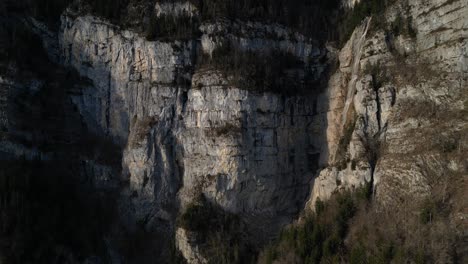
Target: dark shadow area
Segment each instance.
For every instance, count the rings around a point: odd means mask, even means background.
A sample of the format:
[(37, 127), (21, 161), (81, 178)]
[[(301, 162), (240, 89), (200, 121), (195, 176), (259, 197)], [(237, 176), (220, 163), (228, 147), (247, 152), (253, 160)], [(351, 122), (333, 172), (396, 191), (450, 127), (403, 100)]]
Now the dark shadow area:
[(180, 215), (176, 222), (178, 226), (191, 233), (202, 252), (203, 256), (207, 256), (209, 263), (255, 263), (256, 253), (255, 247), (251, 244), (246, 236), (247, 224), (243, 221), (239, 215), (227, 212), (217, 205), (211, 203), (201, 194), (196, 200), (189, 204), (184, 213)]
[(227, 42), (225, 44), (215, 49), (211, 55), (205, 54), (202, 51), (197, 61), (197, 68), (201, 70), (211, 69), (225, 73), (231, 85), (246, 90), (257, 93), (270, 92), (287, 96), (316, 94), (325, 87), (321, 84), (321, 76), (327, 73), (317, 73), (312, 63), (302, 61), (294, 55), (289, 53), (277, 50), (251, 51), (246, 51)]
[(81, 262), (94, 256), (107, 262), (107, 249), (104, 239), (111, 228), (111, 224), (116, 217), (115, 199), (116, 193), (102, 191), (98, 192), (91, 185), (83, 184), (81, 175), (75, 173), (82, 169), (78, 162), (53, 160), (47, 161), (38, 161), (16, 160), (14, 161), (0, 161), (0, 175), (1, 205), (0, 258), (5, 263), (65, 263), (73, 260)]
[(1, 50), (0, 63), (1, 76), (14, 82), (6, 94), (8, 124), (1, 145), (14, 144), (21, 152), (5, 153), (0, 161), (0, 259), (1, 263), (65, 263), (90, 261), (94, 259), (104, 262), (109, 262), (108, 248), (105, 240), (117, 218), (118, 178), (105, 179), (109, 184), (102, 184), (99, 173), (95, 172), (95, 165), (110, 171), (109, 175), (119, 176), (120, 171), (121, 149), (109, 139), (101, 135), (90, 133), (70, 99), (70, 93), (78, 88), (82, 82), (89, 81), (82, 78), (73, 70), (60, 67), (50, 62), (39, 38), (32, 33), (14, 11), (10, 16), (5, 16), (0, 19)]

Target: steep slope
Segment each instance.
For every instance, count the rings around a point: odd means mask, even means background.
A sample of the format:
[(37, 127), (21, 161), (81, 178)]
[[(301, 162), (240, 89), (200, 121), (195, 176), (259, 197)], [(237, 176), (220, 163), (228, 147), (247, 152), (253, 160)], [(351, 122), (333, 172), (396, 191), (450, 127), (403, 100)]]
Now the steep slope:
[[(59, 164), (57, 185), (52, 190), (72, 188), (80, 213), (86, 216), (78, 230), (92, 222), (86, 211), (101, 211), (99, 225), (81, 237), (74, 232), (67, 233), (73, 238), (50, 239), (43, 252), (57, 245), (54, 253), (38, 254), (36, 261), (59, 255), (69, 262), (103, 263), (141, 263), (186, 261), (190, 263), (254, 262), (259, 251), (277, 237), (283, 227), (299, 219), (298, 225), (325, 200), (335, 202), (335, 194), (367, 187), (365, 208), (346, 216), (350, 228), (341, 233), (347, 240), (336, 246), (344, 250), (332, 260), (351, 261), (349, 253), (359, 245), (372, 257), (374, 250), (367, 245), (376, 242), (370, 237), (364, 242), (355, 240), (368, 228), (379, 235), (381, 227), (407, 251), (416, 250), (410, 239), (427, 253), (427, 261), (455, 263), (467, 255), (461, 241), (466, 238), (467, 218), (466, 190), (467, 162), (467, 13), (467, 0), (374, 1), (343, 1), (342, 6), (356, 8), (346, 12), (346, 17), (359, 22), (342, 48), (327, 42), (327, 38), (346, 29), (350, 25), (340, 25), (333, 8), (338, 8), (338, 1), (316, 2), (317, 7), (325, 6), (323, 16), (317, 15), (321, 8), (297, 9), (302, 6), (293, 1), (264, 8), (263, 3), (225, 1), (219, 5), (203, 5), (204, 1), (117, 1), (112, 7), (103, 8), (104, 1), (76, 1), (62, 13), (58, 29), (25, 15), (7, 17), (5, 39), (14, 39), (11, 23), (20, 24), (40, 38), (30, 42), (41, 44), (31, 54), (42, 52), (40, 58), (15, 64), (18, 58), (2, 59), (0, 78), (0, 154), (3, 160), (20, 161), (18, 170), (5, 170), (5, 180), (21, 173), (21, 163), (40, 162), (40, 174), (47, 174), (49, 164)], [(299, 262), (304, 261), (288, 248), (288, 256), (276, 256), (279, 262)], [(7, 215), (14, 215), (16, 196), (6, 194)], [(304, 14), (308, 9), (314, 19), (294, 18), (292, 14)], [(21, 215), (6, 218), (6, 223), (33, 216)], [(407, 232), (413, 227), (416, 234), (426, 234), (429, 242)], [(99, 250), (89, 250), (83, 241), (92, 241)], [(422, 226), (415, 220), (426, 214), (430, 217)], [(404, 255), (392, 261), (417, 261)], [(28, 50), (30, 37), (17, 50)], [(76, 214), (65, 211), (65, 223)], [(271, 16), (277, 13), (282, 24), (275, 23)], [(20, 195), (30, 198), (27, 190), (20, 189)], [(73, 179), (65, 188), (60, 183)], [(381, 225), (371, 222), (382, 217)], [(21, 254), (12, 257), (22, 261)]]
[[(466, 99), (466, 44), (466, 3), (462, 1), (451, 1), (444, 3), (437, 1), (427, 1), (408, 4), (404, 2), (395, 4), (385, 12), (384, 27), (372, 26), (377, 17), (373, 17), (354, 33), (350, 40), (339, 54), (341, 68), (331, 77), (330, 88), (337, 97), (331, 100), (331, 104), (336, 104), (337, 114), (331, 117), (328, 128), (329, 134), (340, 135), (330, 145), (338, 148), (331, 151), (330, 160), (333, 166), (324, 170), (318, 180), (324, 182), (316, 187), (313, 202), (318, 197), (324, 199), (340, 186), (335, 183), (340, 182), (346, 186), (357, 185), (350, 176), (364, 168), (360, 181), (373, 179), (377, 200), (385, 204), (398, 201), (403, 196), (415, 197), (426, 194), (434, 180), (428, 178), (438, 176), (428, 174), (454, 173), (461, 175), (465, 170), (463, 157), (466, 150), (466, 112), (464, 108)], [(368, 26), (373, 28), (367, 32), (362, 29)], [(439, 172), (429, 171), (438, 168)]]
[[(468, 132), (466, 107), (467, 97), (467, 1), (398, 1), (383, 12), (365, 20), (338, 54), (340, 64), (338, 69), (330, 79), (328, 93), (333, 95), (329, 101), (331, 111), (328, 115), (327, 137), (329, 144), (329, 164), (314, 180), (313, 188), (306, 212), (322, 208), (325, 201), (345, 190), (358, 190), (358, 196), (362, 191), (358, 186), (365, 186), (372, 194), (372, 200), (362, 205), (360, 200), (338, 196), (338, 205), (332, 203), (328, 206), (343, 206), (340, 199), (351, 199), (359, 211), (347, 211), (356, 218), (347, 220), (345, 226), (350, 228), (349, 233), (340, 234), (342, 242), (336, 241), (336, 237), (321, 237), (324, 244), (316, 243), (315, 248), (323, 246), (322, 254), (310, 256), (313, 260), (332, 261), (338, 260), (357, 263), (380, 261), (389, 262), (459, 263), (466, 260), (466, 215), (467, 165), (466, 157)], [(302, 252), (301, 232), (307, 232), (310, 218), (306, 216), (305, 225), (302, 220), (298, 227), (292, 227), (298, 234), (296, 246), (288, 246), (288, 233), (282, 237), (277, 247), (265, 253), (271, 261), (272, 252), (279, 252), (278, 260), (284, 262), (299, 261), (285, 252)], [(312, 216), (314, 224), (321, 225), (324, 220), (320, 216)], [(330, 243), (335, 243), (336, 249), (329, 249)], [(333, 214), (333, 209), (328, 209), (326, 215)]]

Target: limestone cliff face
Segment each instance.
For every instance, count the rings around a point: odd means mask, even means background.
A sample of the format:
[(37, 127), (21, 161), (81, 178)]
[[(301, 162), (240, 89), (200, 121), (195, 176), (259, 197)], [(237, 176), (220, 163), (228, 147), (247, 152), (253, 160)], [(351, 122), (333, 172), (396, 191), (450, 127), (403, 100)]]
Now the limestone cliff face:
[[(209, 256), (203, 254), (202, 245), (190, 232), (177, 225), (176, 218), (201, 195), (224, 211), (240, 216), (247, 226), (248, 238), (256, 247), (265, 244), (303, 211), (313, 209), (317, 199), (326, 200), (336, 191), (372, 184), (376, 201), (383, 207), (390, 207), (407, 197), (421, 198), (441, 183), (466, 176), (466, 162), (468, 126), (467, 113), (468, 92), (466, 83), (468, 67), (467, 34), (467, 1), (417, 0), (397, 2), (386, 11), (383, 18), (367, 17), (340, 50), (328, 45), (324, 47), (287, 27), (274, 24), (218, 21), (200, 25), (201, 37), (187, 40), (149, 41), (139, 34), (116, 26), (100, 18), (67, 10), (62, 16), (61, 27), (56, 37), (37, 21), (29, 22), (42, 39), (51, 59), (65, 67), (71, 67), (87, 80), (70, 92), (71, 102), (87, 128), (96, 134), (106, 135), (122, 148), (121, 174), (111, 166), (90, 158), (85, 158), (80, 172), (91, 177), (98, 188), (118, 190), (119, 219), (128, 230), (143, 230), (157, 234), (161, 248), (169, 248), (172, 238), (188, 263), (206, 263)], [(256, 91), (232, 82), (233, 76), (217, 67), (199, 67), (197, 60), (201, 55), (210, 56), (227, 42), (241, 50), (259, 53), (272, 50), (289, 54), (311, 70), (311, 79), (318, 81), (328, 78), (326, 88), (311, 87), (314, 93), (286, 95), (267, 91)], [(178, 4), (156, 4), (154, 11), (157, 16), (166, 15), (195, 17), (200, 14), (192, 4), (182, 2)], [(1, 146), (0, 151), (47, 158), (48, 153), (22, 148), (9, 141)], [(0, 75), (0, 99), (16, 84)], [(7, 103), (4, 99), (0, 104), (0, 134), (8, 122), (6, 112)], [(454, 221), (467, 218), (462, 204), (455, 209)], [(116, 263), (122, 260), (110, 241), (107, 248)], [(387, 26), (400, 29), (390, 34), (375, 22), (382, 18)], [(336, 64), (338, 68), (328, 75), (326, 71)], [(31, 91), (40, 84), (31, 81)], [(346, 1), (345, 5), (353, 5), (360, 1)]]
[[(291, 34), (285, 28), (259, 24), (203, 24), (201, 41), (150, 42), (132, 32), (123, 30), (91, 16), (78, 17), (64, 16), (59, 40), (64, 64), (71, 65), (94, 83), (74, 100), (88, 123), (109, 134), (125, 147), (123, 162), (124, 177), (129, 179), (128, 189), (122, 200), (130, 225), (142, 220), (148, 229), (156, 228), (162, 222), (172, 227), (179, 207), (183, 208), (201, 194), (227, 211), (243, 215), (253, 229), (266, 235), (265, 239), (291, 220), (302, 208), (311, 187), (310, 207), (319, 198), (323, 200), (341, 188), (354, 188), (371, 181), (379, 201), (384, 204), (391, 203), (406, 195), (422, 196), (431, 186), (428, 168), (439, 167), (461, 174), (465, 168), (462, 155), (466, 149), (466, 117), (463, 113), (466, 99), (466, 1), (443, 2), (434, 0), (395, 4), (386, 14), (385, 19), (390, 25), (400, 13), (405, 19), (412, 18), (410, 26), (416, 33), (415, 37), (401, 34), (390, 39), (382, 30), (372, 28), (374, 18), (369, 18), (358, 28), (341, 51), (328, 50), (339, 60), (338, 70), (331, 76), (327, 90), (316, 96), (282, 96), (271, 93), (256, 93), (230, 84), (229, 77), (214, 69), (195, 69), (194, 60), (198, 52), (209, 54), (226, 39), (233, 40), (245, 50), (279, 49), (290, 53), (304, 61), (316, 58), (324, 52), (298, 34), (280, 41)], [(441, 161), (441, 149), (432, 142), (455, 145), (455, 151)], [(158, 12), (169, 12), (164, 6), (157, 6)], [(183, 5), (173, 12), (189, 8)], [(377, 75), (371, 70), (379, 66)], [(408, 70), (417, 74), (408, 76)], [(325, 65), (316, 67), (323, 70)]]
[(453, 175), (466, 175), (466, 163), (463, 157), (466, 152), (467, 122), (466, 118), (467, 74), (467, 26), (466, 1), (435, 1), (398, 2), (386, 11), (384, 20), (391, 26), (398, 18), (409, 22), (413, 35), (398, 34), (390, 35), (379, 29), (365, 30), (373, 24), (372, 18), (355, 31), (350, 40), (338, 54), (340, 67), (330, 80), (329, 92), (334, 95), (330, 100), (333, 112), (328, 118), (327, 136), (330, 150), (330, 166), (323, 170), (315, 181), (310, 206), (319, 198), (323, 200), (336, 190), (359, 185), (372, 180), (377, 201), (388, 206), (396, 205), (401, 199), (409, 197), (422, 197), (434, 188), (434, 184), (449, 181)]
[[(467, 25), (468, 15), (466, 11), (468, 3), (464, 1), (416, 1), (408, 6), (396, 7), (388, 12), (389, 19), (393, 19), (407, 7), (407, 15), (413, 18), (413, 25), (418, 34), (412, 39), (401, 37), (396, 39), (395, 49), (401, 54), (407, 54), (406, 66), (394, 65), (393, 72), (402, 76), (395, 81), (396, 105), (388, 117), (388, 126), (386, 134), (384, 153), (377, 167), (375, 178), (378, 200), (390, 204), (397, 202), (400, 195), (418, 196), (425, 190), (429, 190), (439, 183), (451, 180), (466, 174), (467, 128), (467, 76), (468, 55)], [(414, 75), (407, 76), (408, 71), (415, 71)]]
[[(327, 67), (317, 61), (325, 53), (304, 37), (283, 27), (258, 24), (206, 24), (201, 27), (203, 35), (200, 42), (195, 40), (170, 42), (148, 41), (143, 37), (129, 31), (123, 30), (92, 16), (75, 17), (70, 13), (63, 16), (59, 38), (62, 63), (73, 67), (93, 82), (89, 87), (85, 87), (79, 95), (73, 96), (73, 101), (90, 127), (108, 134), (124, 147), (123, 162), (123, 179), (130, 181), (122, 197), (122, 213), (130, 227), (142, 222), (147, 230), (171, 231), (180, 205), (182, 209), (201, 194), (228, 212), (238, 214), (245, 218), (253, 232), (257, 232), (256, 242), (266, 241), (284, 225), (292, 220), (302, 208), (310, 191), (310, 184), (318, 167), (325, 141), (321, 135), (322, 121), (317, 118), (317, 96), (284, 96), (274, 93), (249, 91), (231, 84), (228, 77), (221, 70), (194, 67), (194, 59), (199, 52), (210, 54), (227, 40), (235, 42), (243, 51), (280, 50), (314, 65), (317, 80)], [(243, 32), (241, 39), (236, 34)]]

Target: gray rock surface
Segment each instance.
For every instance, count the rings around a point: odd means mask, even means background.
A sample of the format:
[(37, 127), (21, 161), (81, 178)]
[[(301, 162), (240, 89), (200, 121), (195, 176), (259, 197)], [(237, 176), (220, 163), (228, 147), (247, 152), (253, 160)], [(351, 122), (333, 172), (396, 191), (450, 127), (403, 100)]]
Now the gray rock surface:
[[(334, 96), (330, 101), (330, 105), (344, 116), (341, 120), (336, 113), (328, 119), (328, 137), (331, 148), (330, 166), (322, 171), (316, 180), (308, 204), (311, 209), (318, 198), (327, 199), (332, 193), (341, 188), (353, 188), (372, 180), (377, 201), (387, 206), (394, 206), (404, 197), (423, 198), (430, 190), (434, 180), (445, 181), (452, 175), (466, 175), (466, 169), (460, 168), (466, 148), (467, 122), (466, 117), (467, 81), (467, 1), (431, 1), (398, 2), (384, 14), (388, 24), (392, 23), (398, 15), (403, 15), (405, 19), (412, 18), (411, 27), (417, 33), (413, 37), (402, 34), (390, 41), (380, 29), (363, 35), (358, 27), (344, 48), (339, 52), (340, 68), (331, 79), (329, 90)], [(358, 36), (365, 36), (363, 48), (356, 49), (356, 40)], [(378, 76), (370, 75), (374, 66)], [(455, 170), (444, 169), (453, 163)], [(354, 105), (349, 106), (350, 96)], [(346, 118), (354, 121), (346, 124)], [(346, 145), (340, 145), (345, 138)], [(333, 147), (340, 148), (333, 153)]]
[[(199, 247), (186, 230), (176, 228), (175, 219), (200, 193), (223, 209), (243, 217), (258, 244), (265, 243), (304, 209), (313, 209), (317, 199), (327, 200), (334, 191), (356, 188), (367, 183), (373, 184), (376, 201), (383, 206), (395, 206), (402, 197), (423, 198), (437, 182), (447, 181), (447, 174), (466, 176), (466, 162), (468, 125), (467, 116), (467, 30), (468, 26), (467, 1), (417, 0), (409, 2), (399, 1), (384, 14), (388, 25), (400, 14), (408, 20), (416, 35), (400, 34), (391, 38), (381, 29), (372, 28), (373, 18), (366, 19), (341, 50), (319, 48), (314, 42), (287, 28), (275, 24), (214, 22), (201, 25), (201, 40), (163, 42), (148, 41), (137, 33), (125, 30), (93, 16), (76, 16), (70, 11), (63, 16), (58, 42), (60, 47), (59, 62), (73, 68), (90, 80), (72, 99), (88, 126), (97, 132), (107, 134), (123, 148), (122, 172), (121, 179), (128, 183), (120, 198), (121, 218), (131, 230), (141, 226), (148, 230), (175, 236), (177, 246), (189, 263), (206, 263), (206, 257), (201, 255)], [(313, 95), (286, 96), (268, 92), (257, 92), (235, 86), (221, 69), (205, 69), (196, 67), (194, 58), (200, 53), (210, 54), (227, 40), (246, 51), (279, 50), (292, 55), (316, 69), (315, 78), (321, 78), (329, 62), (318, 62), (325, 56), (338, 59), (339, 67), (330, 77), (327, 88)], [(188, 2), (176, 6), (156, 5), (157, 14), (198, 15)], [(108, 168), (90, 162), (86, 169), (96, 175), (98, 184), (113, 184)], [(10, 85), (3, 78), (1, 89)], [(0, 121), (5, 122), (0, 103)], [(54, 47), (45, 38), (46, 47)], [(351, 6), (357, 1), (348, 1)]]
[[(107, 134), (125, 148), (123, 156), (123, 179), (128, 179), (128, 186), (122, 195), (121, 208), (124, 221), (132, 228), (136, 228), (136, 223), (143, 223), (146, 229), (164, 232), (173, 230), (179, 204), (182, 212), (200, 193), (225, 210), (245, 218), (251, 230), (257, 234), (255, 243), (263, 243), (294, 218), (303, 207), (310, 190), (310, 183), (319, 164), (321, 148), (325, 141), (320, 134), (321, 125), (314, 121), (316, 102), (315, 96), (282, 96), (277, 94), (248, 91), (230, 84), (229, 77), (215, 70), (196, 69), (193, 60), (198, 45), (195, 41), (173, 42), (148, 41), (135, 33), (120, 29), (106, 22), (91, 16), (74, 17), (70, 14), (63, 16), (59, 39), (64, 65), (71, 66), (93, 82), (72, 99), (90, 127)], [(314, 62), (323, 52), (316, 48), (301, 35), (296, 34), (294, 39), (282, 41), (275, 40), (290, 31), (282, 26), (256, 24), (230, 25), (248, 33), (241, 39), (223, 33), (223, 24), (203, 25), (201, 42), (202, 52), (210, 53), (211, 49), (225, 42), (219, 36), (235, 39), (243, 49), (255, 51), (266, 47), (287, 52), (301, 59)], [(267, 32), (275, 38), (265, 40), (262, 32)], [(320, 75), (327, 65), (322, 65), (316, 74)]]

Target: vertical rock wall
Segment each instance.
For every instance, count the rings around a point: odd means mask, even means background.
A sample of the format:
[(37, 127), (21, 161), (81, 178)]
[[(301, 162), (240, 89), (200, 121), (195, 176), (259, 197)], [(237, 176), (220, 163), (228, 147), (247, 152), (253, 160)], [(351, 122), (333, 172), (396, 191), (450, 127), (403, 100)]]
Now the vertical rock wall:
[[(122, 178), (126, 183), (120, 202), (121, 217), (130, 229), (142, 226), (147, 230), (165, 233), (169, 237), (175, 233), (175, 217), (201, 194), (224, 210), (242, 216), (253, 233), (265, 235), (256, 237), (259, 243), (266, 241), (299, 214), (308, 200), (306, 208), (313, 208), (317, 199), (325, 200), (336, 190), (353, 188), (369, 183), (373, 185), (377, 201), (386, 207), (396, 204), (404, 197), (424, 197), (438, 182), (453, 179), (445, 175), (462, 175), (466, 173), (467, 125), (466, 115), (467, 31), (466, 1), (401, 1), (385, 12), (385, 18), (367, 18), (340, 51), (320, 49), (310, 40), (281, 26), (256, 23), (208, 23), (201, 26), (202, 36), (199, 40), (161, 42), (148, 40), (133, 32), (121, 29), (97, 18), (68, 13), (63, 16), (59, 38), (61, 63), (72, 67), (91, 81), (72, 99), (88, 126), (96, 132), (109, 135), (124, 148)], [(227, 39), (242, 49), (255, 52), (272, 49), (289, 53), (315, 69), (315, 79), (323, 78), (327, 64), (336, 59), (340, 65), (328, 81), (328, 88), (313, 95), (286, 96), (268, 92), (258, 92), (235, 86), (221, 69), (197, 68), (195, 58), (201, 53), (210, 54)], [(203, 263), (204, 259), (186, 231), (180, 228), (177, 232), (178, 244), (186, 258)], [(406, 24), (407, 32), (394, 32), (374, 27), (373, 20), (383, 19), (391, 29), (399, 15)], [(183, 4), (173, 12), (189, 12), (192, 17), (198, 14), (189, 5)], [(170, 12), (165, 4), (155, 7), (161, 15)], [(325, 55), (330, 61), (319, 63)]]

